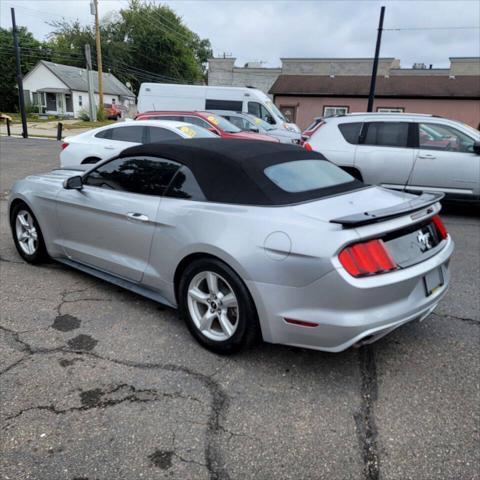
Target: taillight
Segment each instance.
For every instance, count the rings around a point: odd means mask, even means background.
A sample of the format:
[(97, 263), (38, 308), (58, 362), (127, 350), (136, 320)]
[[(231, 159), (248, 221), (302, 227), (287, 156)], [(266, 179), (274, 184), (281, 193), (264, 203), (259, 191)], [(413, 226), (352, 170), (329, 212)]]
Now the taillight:
[(358, 277), (371, 275), (388, 272), (397, 268), (397, 265), (389, 253), (383, 241), (378, 239), (347, 246), (339, 255), (339, 259), (346, 271), (354, 277)]
[(311, 151), (313, 150), (311, 145), (309, 144), (311, 143), (305, 142), (303, 145), (303, 146), (307, 151)]
[(69, 145), (69, 143), (63, 143), (61, 144), (61, 148), (62, 150), (66, 149)]
[(432, 217), (432, 221), (436, 227), (437, 231), (442, 239), (446, 239), (448, 235), (448, 232), (439, 215), (436, 215)]

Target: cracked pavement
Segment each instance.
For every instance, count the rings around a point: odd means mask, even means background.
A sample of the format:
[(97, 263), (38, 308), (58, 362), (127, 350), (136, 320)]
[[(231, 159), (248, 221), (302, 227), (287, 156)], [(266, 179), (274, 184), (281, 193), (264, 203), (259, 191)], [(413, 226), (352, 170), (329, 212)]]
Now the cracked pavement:
[(434, 313), (421, 323), (410, 323), (369, 347), (333, 354), (265, 344), (230, 358), (213, 355), (197, 345), (173, 310), (56, 263), (36, 267), (25, 264), (15, 251), (7, 223), (7, 191), (15, 180), (29, 173), (49, 170), (57, 165), (59, 144), (53, 140), (0, 139), (0, 424), (0, 478), (13, 480), (227, 479), (336, 479), (397, 480), (480, 479), (480, 212), (472, 207), (449, 207), (442, 216), (457, 245), (452, 262), (452, 288)]

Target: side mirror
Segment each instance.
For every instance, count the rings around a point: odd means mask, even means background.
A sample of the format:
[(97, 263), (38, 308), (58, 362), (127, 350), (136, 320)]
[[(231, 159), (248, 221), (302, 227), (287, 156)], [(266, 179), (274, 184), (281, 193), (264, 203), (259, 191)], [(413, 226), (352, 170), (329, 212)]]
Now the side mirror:
[(475, 141), (473, 147), (473, 152), (477, 154), (478, 155), (480, 155), (480, 141)]
[(255, 133), (259, 133), (259, 128), (257, 127), (253, 127), (253, 125), (250, 129), (249, 127), (249, 131)]
[(275, 124), (275, 122), (272, 116), (271, 115), (267, 115), (265, 119), (265, 121), (271, 124)]
[(65, 180), (62, 186), (66, 189), (78, 190), (82, 190), (83, 186), (83, 181), (81, 175), (76, 175), (78, 176), (71, 177)]

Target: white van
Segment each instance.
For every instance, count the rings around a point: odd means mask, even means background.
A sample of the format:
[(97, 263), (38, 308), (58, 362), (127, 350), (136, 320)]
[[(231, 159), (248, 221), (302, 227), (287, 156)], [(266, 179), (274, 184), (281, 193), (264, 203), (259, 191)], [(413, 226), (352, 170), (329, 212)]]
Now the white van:
[(228, 110), (249, 113), (277, 127), (299, 134), (302, 133), (295, 123), (288, 123), (283, 115), (267, 95), (258, 89), (247, 87), (228, 87), (146, 83), (141, 83), (138, 98), (138, 114), (150, 111), (195, 111)]

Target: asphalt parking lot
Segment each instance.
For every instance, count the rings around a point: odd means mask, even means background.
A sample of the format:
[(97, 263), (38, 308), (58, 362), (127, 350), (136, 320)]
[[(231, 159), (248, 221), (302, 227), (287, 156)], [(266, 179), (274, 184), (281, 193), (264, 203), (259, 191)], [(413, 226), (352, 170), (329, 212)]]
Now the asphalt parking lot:
[(213, 355), (196, 344), (173, 310), (56, 263), (36, 267), (25, 264), (15, 251), (7, 222), (7, 193), (14, 181), (30, 173), (48, 170), (58, 165), (59, 142), (47, 140), (0, 139), (0, 205), (1, 213), (0, 264), (1, 302), (0, 341), (1, 438), (0, 478), (13, 480), (30, 479), (46, 480), (223, 479), (332, 479), (399, 480), (480, 479), (480, 212), (472, 207), (448, 207), (442, 217), (457, 245), (452, 265), (452, 285), (447, 297), (425, 321), (404, 326), (372, 346), (334, 354), (263, 344), (248, 352), (227, 358)]

